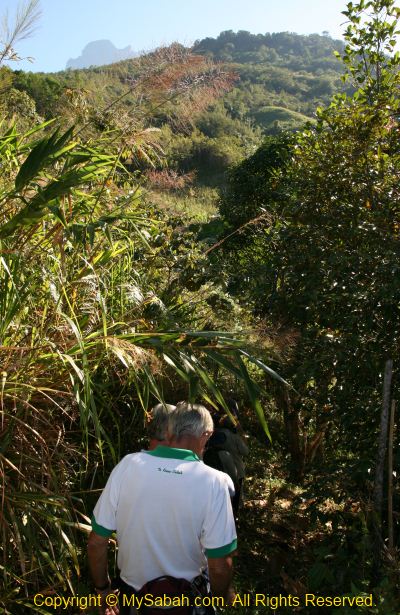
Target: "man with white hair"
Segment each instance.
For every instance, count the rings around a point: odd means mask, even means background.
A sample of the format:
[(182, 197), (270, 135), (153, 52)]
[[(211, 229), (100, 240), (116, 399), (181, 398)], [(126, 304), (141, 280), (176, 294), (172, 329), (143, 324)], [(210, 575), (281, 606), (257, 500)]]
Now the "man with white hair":
[[(125, 595), (144, 596), (150, 591), (156, 593), (166, 578), (181, 591), (182, 582), (196, 585), (201, 575), (208, 571), (212, 595), (224, 599), (227, 606), (233, 600), (233, 591), (230, 586), (233, 571), (232, 556), (236, 548), (236, 530), (229, 496), (230, 480), (225, 474), (207, 466), (201, 460), (206, 443), (214, 430), (211, 414), (202, 405), (181, 403), (169, 416), (169, 446), (158, 445), (154, 450), (127, 455), (114, 469), (96, 505), (92, 519), (92, 530), (88, 546), (89, 564), (96, 590), (104, 600), (111, 591), (107, 567), (107, 549), (109, 537), (116, 530), (118, 543), (118, 565)], [(121, 608), (103, 608), (106, 615), (130, 612)], [(155, 613), (157, 609), (146, 609), (146, 613)], [(180, 608), (176, 611), (184, 615), (185, 611)], [(187, 614), (196, 612), (190, 607)], [(168, 609), (169, 614), (173, 615), (174, 609)]]
[(167, 434), (168, 428), (168, 421), (170, 413), (177, 407), (170, 404), (160, 403), (152, 408), (148, 414), (146, 425), (146, 430), (149, 441), (148, 450), (154, 450), (157, 446), (162, 445), (168, 446)]

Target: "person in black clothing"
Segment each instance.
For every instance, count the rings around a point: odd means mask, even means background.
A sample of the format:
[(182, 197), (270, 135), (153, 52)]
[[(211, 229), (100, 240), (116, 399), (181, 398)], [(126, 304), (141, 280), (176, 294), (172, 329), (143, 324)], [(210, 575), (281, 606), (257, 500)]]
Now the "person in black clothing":
[[(242, 498), (243, 486), (245, 475), (245, 468), (243, 459), (249, 452), (248, 448), (242, 437), (239, 434), (237, 428), (228, 415), (224, 415), (218, 419), (214, 418), (215, 427), (214, 432), (209, 441), (203, 459), (204, 463), (228, 474), (231, 478), (234, 484), (235, 490), (235, 495), (231, 498), (234, 515), (236, 519), (237, 517)], [(237, 415), (237, 402), (234, 400), (229, 400), (227, 404), (235, 418)]]

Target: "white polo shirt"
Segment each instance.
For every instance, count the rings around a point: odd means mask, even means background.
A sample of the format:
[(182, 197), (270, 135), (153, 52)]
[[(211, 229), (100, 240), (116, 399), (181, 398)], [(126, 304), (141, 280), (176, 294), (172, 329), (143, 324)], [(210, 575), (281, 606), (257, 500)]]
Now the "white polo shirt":
[(207, 567), (207, 558), (221, 557), (235, 551), (237, 544), (235, 526), (228, 489), (233, 489), (232, 481), (226, 474), (205, 465), (192, 451), (159, 446), (156, 449), (128, 455), (114, 468), (95, 507), (92, 522), (93, 531), (102, 536), (109, 536), (113, 531), (117, 531), (118, 549), (118, 563), (122, 579), (136, 590), (152, 579), (165, 575), (191, 580)]

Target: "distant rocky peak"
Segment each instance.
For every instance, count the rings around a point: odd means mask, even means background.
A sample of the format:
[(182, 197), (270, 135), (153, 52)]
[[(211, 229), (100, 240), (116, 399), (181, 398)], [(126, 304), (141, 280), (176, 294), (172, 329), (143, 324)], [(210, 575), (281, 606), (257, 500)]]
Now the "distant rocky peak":
[(76, 69), (87, 68), (91, 66), (98, 66), (110, 64), (137, 56), (138, 54), (134, 52), (130, 45), (122, 49), (117, 49), (111, 41), (107, 40), (99, 40), (97, 41), (93, 41), (87, 44), (78, 58), (69, 59), (66, 65), (66, 68)]

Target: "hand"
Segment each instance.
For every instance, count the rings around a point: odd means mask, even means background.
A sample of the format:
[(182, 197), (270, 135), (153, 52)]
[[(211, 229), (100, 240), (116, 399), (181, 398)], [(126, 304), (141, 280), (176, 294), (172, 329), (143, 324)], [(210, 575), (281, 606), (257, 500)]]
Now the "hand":
[(98, 592), (97, 593), (100, 599), (99, 610), (99, 615), (119, 615), (119, 608), (118, 604), (119, 590), (114, 590), (110, 587)]
[(235, 603), (234, 602), (236, 596), (236, 593), (232, 586), (230, 586), (227, 593), (225, 604), (225, 606), (231, 606)]

